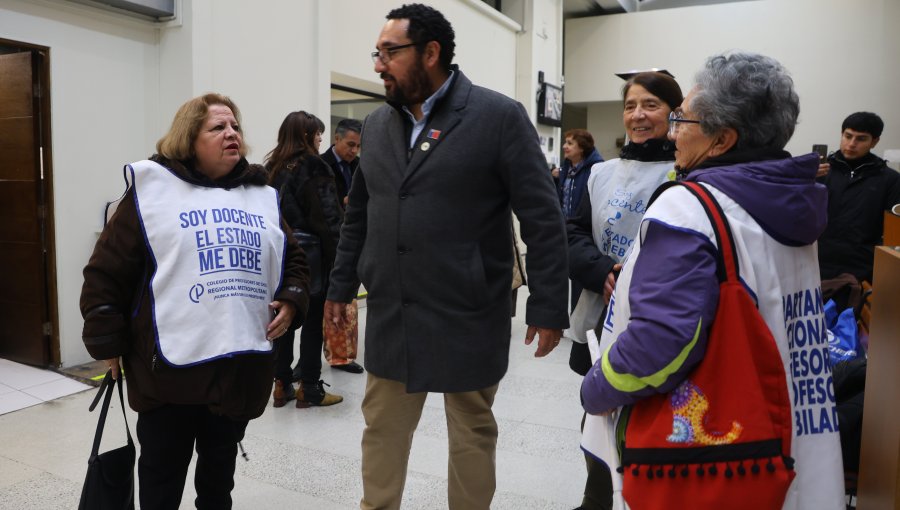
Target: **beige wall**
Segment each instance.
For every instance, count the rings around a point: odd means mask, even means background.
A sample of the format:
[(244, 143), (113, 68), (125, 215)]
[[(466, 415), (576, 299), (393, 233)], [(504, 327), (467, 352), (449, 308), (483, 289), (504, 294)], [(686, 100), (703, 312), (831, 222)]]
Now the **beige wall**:
[[(472, 1), (462, 0), (438, 0), (429, 3), (442, 12), (452, 25), (456, 35), (456, 55), (454, 62), (460, 65), (460, 69), (475, 83), (498, 91), (511, 97), (515, 97), (516, 24), (502, 16), (489, 16)], [(332, 13), (327, 25), (331, 34), (330, 49), (332, 79), (335, 83), (381, 94), (383, 89), (370, 56), (388, 12), (404, 2), (344, 0), (330, 0)]]
[(220, 92), (231, 97), (241, 110), (246, 140), (251, 149), (248, 158), (251, 162), (261, 162), (266, 153), (275, 146), (277, 131), (284, 117), (291, 111), (306, 110), (318, 116), (328, 124), (330, 116), (330, 85), (327, 71), (330, 66), (330, 53), (318, 49), (328, 45), (329, 33), (322, 21), (329, 18), (330, 1), (326, 0), (268, 0), (264, 2), (247, 2), (243, 0), (182, 0), (181, 23), (161, 29), (159, 50), (161, 63), (160, 84), (162, 103), (159, 113), (160, 122), (165, 130), (176, 110), (184, 101), (210, 91)]
[[(796, 154), (809, 152), (813, 143), (827, 143), (832, 151), (838, 147), (841, 120), (850, 113), (861, 110), (875, 111), (882, 115), (888, 125), (876, 152), (891, 148), (900, 148), (900, 110), (895, 91), (898, 80), (897, 63), (900, 59), (900, 9), (896, 0), (762, 0), (571, 20), (566, 23), (566, 57), (567, 101), (586, 103), (617, 100), (622, 81), (612, 73), (635, 68), (664, 67), (672, 72), (686, 91), (693, 85), (693, 76), (709, 55), (734, 49), (758, 52), (777, 58), (792, 72), (801, 101), (800, 123), (787, 149)], [(605, 131), (622, 122), (620, 117), (589, 118), (589, 124), (610, 126)]]
[(616, 146), (616, 139), (624, 136), (624, 130), (622, 120), (622, 114), (623, 108), (621, 100), (590, 104), (587, 109), (587, 129), (593, 136), (595, 140), (595, 146), (606, 160), (617, 158), (620, 150)]
[(159, 107), (157, 30), (148, 24), (63, 2), (0, 0), (0, 38), (49, 47), (51, 82), (51, 129), (52, 143), (59, 322), (61, 357), (66, 366), (90, 360), (81, 342), (82, 319), (78, 307), (82, 279), (81, 271), (90, 254), (102, 223), (102, 205), (123, 192), (122, 168), (125, 163), (148, 156), (160, 129), (155, 112)]

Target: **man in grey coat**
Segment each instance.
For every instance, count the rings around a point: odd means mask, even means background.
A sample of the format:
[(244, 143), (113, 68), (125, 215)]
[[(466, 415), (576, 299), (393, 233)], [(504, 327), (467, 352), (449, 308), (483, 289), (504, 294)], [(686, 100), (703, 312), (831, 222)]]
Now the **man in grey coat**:
[(494, 493), (497, 426), (491, 408), (499, 382), (507, 370), (511, 331), (510, 302), (513, 258), (510, 211), (519, 217), (522, 237), (528, 247), (529, 296), (526, 314), (526, 345), (539, 338), (535, 356), (546, 356), (559, 342), (562, 330), (568, 326), (566, 241), (563, 219), (535, 130), (522, 105), (502, 95), (473, 85), (452, 62), (455, 46), (453, 29), (441, 13), (427, 6), (412, 4), (390, 11), (372, 57), (384, 84), (388, 103), (367, 117), (361, 134), (365, 149), (352, 185), (326, 305), (325, 322), (341, 327), (346, 307), (356, 295), (360, 280), (368, 291), (365, 364), (369, 372), (362, 409), (366, 423), (362, 441), (363, 509), (396, 509), (400, 506), (412, 438), (428, 392), (444, 393), (450, 446), (448, 492), (450, 509), (488, 509)]

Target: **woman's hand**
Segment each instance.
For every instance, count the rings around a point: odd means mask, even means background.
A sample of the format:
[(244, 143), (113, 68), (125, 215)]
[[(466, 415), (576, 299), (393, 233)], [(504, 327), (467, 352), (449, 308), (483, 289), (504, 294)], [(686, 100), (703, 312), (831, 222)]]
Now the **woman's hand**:
[(276, 300), (269, 304), (269, 308), (275, 313), (275, 316), (269, 324), (267, 328), (267, 339), (271, 341), (285, 334), (288, 330), (293, 321), (294, 316), (296, 312), (294, 305), (288, 302)]
[(117, 380), (119, 376), (120, 372), (120, 365), (119, 358), (118, 357), (105, 360), (108, 366), (112, 376), (113, 380)]
[(604, 289), (603, 296), (605, 304), (609, 304), (611, 297), (611, 295), (615, 287), (616, 281), (616, 276), (621, 269), (622, 265), (620, 264), (614, 264), (612, 271), (608, 273), (606, 281), (604, 284)]

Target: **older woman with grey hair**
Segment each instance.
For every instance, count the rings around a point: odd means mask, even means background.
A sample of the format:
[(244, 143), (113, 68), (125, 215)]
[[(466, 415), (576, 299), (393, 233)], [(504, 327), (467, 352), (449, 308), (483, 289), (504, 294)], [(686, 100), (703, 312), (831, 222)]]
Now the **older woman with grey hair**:
[[(710, 57), (681, 106), (670, 115), (669, 137), (676, 142), (676, 168), (687, 175), (685, 181), (701, 184), (719, 204), (732, 230), (741, 283), (755, 302), (760, 315), (775, 341), (778, 355), (768, 361), (783, 369), (791, 416), (793, 475), (782, 506), (787, 509), (843, 509), (842, 465), (835, 410), (833, 383), (828, 369), (809, 361), (827, 356), (827, 343), (823, 337), (799, 339), (798, 325), (821, 324), (823, 320), (815, 242), (826, 224), (826, 190), (814, 181), (818, 163), (815, 153), (792, 158), (783, 148), (792, 136), (799, 113), (799, 99), (787, 70), (774, 59), (757, 54), (733, 53)], [(616, 414), (616, 410), (655, 395), (671, 393), (691, 378), (710, 347), (708, 340), (720, 300), (716, 237), (702, 203), (683, 186), (674, 186), (660, 193), (643, 217), (639, 239), (622, 269), (600, 340), (600, 355), (582, 385), (583, 406), (589, 414)], [(647, 494), (629, 496), (626, 477), (625, 499), (631, 508), (646, 508)], [(787, 457), (782, 467), (791, 470)]]

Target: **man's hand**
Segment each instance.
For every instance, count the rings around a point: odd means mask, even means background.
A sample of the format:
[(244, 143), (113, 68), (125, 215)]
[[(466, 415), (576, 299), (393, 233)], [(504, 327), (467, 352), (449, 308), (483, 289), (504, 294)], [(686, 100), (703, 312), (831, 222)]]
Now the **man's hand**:
[(603, 296), (605, 304), (609, 304), (613, 290), (614, 290), (616, 282), (616, 274), (621, 270), (622, 264), (614, 264), (612, 271), (608, 273), (606, 281), (604, 284), (604, 289)]
[(535, 357), (543, 357), (550, 353), (559, 343), (562, 333), (562, 329), (555, 329), (543, 328), (532, 326), (528, 326), (525, 341), (526, 346), (531, 344), (536, 334), (539, 336), (539, 340), (538, 347), (535, 353)]
[(335, 327), (338, 329), (344, 329), (347, 325), (347, 311), (348, 303), (337, 302), (329, 300), (326, 300), (324, 308), (324, 321), (326, 326), (331, 327)]
[(827, 175), (829, 173), (830, 169), (830, 164), (828, 163), (821, 163), (818, 167), (817, 173), (816, 174), (816, 178), (822, 177)]
[(267, 325), (267, 339), (272, 341), (286, 334), (293, 320), (296, 311), (294, 305), (288, 302), (276, 300), (269, 304), (269, 308), (274, 311), (275, 315), (274, 319)]

